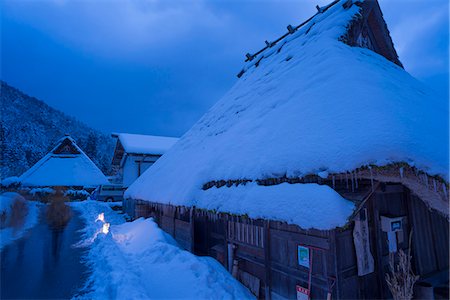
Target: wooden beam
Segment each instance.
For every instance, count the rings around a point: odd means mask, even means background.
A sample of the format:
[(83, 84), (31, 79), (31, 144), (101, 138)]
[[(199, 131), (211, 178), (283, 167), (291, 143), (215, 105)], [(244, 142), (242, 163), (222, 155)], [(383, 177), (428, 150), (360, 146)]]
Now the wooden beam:
[(265, 221), (264, 224), (264, 247), (265, 261), (264, 259), (265, 265), (265, 299), (270, 300), (271, 298), (271, 270), (270, 249), (270, 221)]

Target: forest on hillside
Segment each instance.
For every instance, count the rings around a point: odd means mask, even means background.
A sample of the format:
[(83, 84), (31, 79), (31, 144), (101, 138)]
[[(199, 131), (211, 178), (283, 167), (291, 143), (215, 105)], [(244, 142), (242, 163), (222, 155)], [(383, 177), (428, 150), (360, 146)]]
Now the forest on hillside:
[(110, 167), (114, 146), (114, 139), (106, 134), (94, 129), (79, 121), (75, 118), (51, 107), (42, 101), (28, 95), (0, 80), (1, 89), (0, 100), (0, 178), (20, 175), (34, 164), (55, 146), (56, 142), (66, 134), (71, 135), (80, 147), (106, 175), (110, 173)]

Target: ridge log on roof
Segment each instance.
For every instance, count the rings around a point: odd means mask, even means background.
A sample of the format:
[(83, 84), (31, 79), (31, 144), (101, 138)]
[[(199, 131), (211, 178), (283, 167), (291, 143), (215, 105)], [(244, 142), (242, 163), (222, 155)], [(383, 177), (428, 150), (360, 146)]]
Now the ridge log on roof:
[[(383, 17), (378, 1), (374, 0), (358, 1), (348, 0), (341, 3), (344, 9), (348, 9), (355, 5), (361, 7), (360, 11), (360, 15), (355, 17), (348, 25), (347, 30), (340, 38), (341, 41), (351, 46), (368, 48), (381, 55), (403, 68), (403, 66), (399, 59), (391, 38), (389, 31)], [(266, 46), (254, 54), (247, 53), (245, 62), (252, 61), (254, 58), (275, 45), (304, 26), (312, 23), (310, 28), (314, 25), (314, 21), (317, 16), (324, 13), (331, 7), (341, 1), (337, 0), (324, 7), (320, 7), (316, 6), (318, 12), (314, 15), (294, 28), (291, 24), (287, 26), (288, 32), (283, 35), (279, 38), (272, 42), (265, 41)], [(243, 70), (237, 75), (239, 78), (246, 72)], [(305, 33), (306, 35), (309, 31), (308, 29)]]

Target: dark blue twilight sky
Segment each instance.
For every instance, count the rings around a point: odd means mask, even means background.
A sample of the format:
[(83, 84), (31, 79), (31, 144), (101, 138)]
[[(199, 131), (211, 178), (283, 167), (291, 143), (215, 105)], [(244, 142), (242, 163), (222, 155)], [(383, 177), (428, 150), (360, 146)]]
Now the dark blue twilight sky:
[[(324, 5), (332, 0), (264, 1), (246, 0), (212, 1), (124, 0), (0, 0), (1, 18), (1, 78), (21, 90), (46, 102), (50, 105), (74, 116), (82, 121), (107, 133), (111, 131), (180, 136), (235, 83), (246, 52), (253, 52), (264, 46), (264, 40), (272, 40), (285, 32), (288, 24), (296, 25), (315, 13), (315, 4)], [(379, 0), (401, 60), (409, 72), (432, 87), (442, 95), (448, 98), (448, 10), (448, 0)]]

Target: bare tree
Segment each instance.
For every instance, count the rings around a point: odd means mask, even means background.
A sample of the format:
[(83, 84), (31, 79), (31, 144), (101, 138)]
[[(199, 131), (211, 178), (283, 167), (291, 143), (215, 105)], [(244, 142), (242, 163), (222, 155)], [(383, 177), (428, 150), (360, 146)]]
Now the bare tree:
[(413, 290), (415, 282), (418, 280), (419, 276), (415, 275), (412, 270), (411, 265), (411, 251), (412, 229), (411, 231), (409, 241), (409, 246), (408, 253), (406, 253), (401, 249), (396, 253), (389, 253), (389, 262), (390, 274), (386, 274), (386, 281), (389, 288), (395, 300), (407, 300), (412, 299), (413, 295)]

